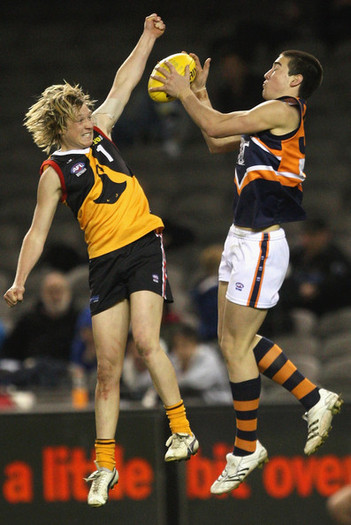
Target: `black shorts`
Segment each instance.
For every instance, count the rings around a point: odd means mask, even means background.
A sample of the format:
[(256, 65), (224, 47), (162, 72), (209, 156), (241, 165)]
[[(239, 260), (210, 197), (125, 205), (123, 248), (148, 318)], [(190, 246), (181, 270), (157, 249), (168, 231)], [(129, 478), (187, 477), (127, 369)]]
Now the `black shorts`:
[(166, 260), (163, 245), (162, 234), (150, 233), (124, 247), (96, 258), (90, 259), (89, 264), (90, 308), (92, 315), (96, 314), (108, 309), (121, 300), (128, 299), (133, 292), (145, 290), (150, 291), (162, 296), (166, 302), (173, 302), (172, 294), (166, 273)]

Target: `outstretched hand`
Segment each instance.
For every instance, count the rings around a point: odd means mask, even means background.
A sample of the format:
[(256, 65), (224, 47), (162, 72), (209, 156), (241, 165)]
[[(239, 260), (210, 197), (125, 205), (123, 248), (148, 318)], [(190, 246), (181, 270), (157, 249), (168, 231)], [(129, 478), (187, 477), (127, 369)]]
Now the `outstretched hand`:
[(144, 27), (145, 31), (149, 31), (155, 38), (162, 36), (166, 28), (166, 26), (161, 17), (159, 16), (155, 13), (154, 13), (146, 17)]
[(192, 52), (188, 54), (194, 59), (196, 66), (196, 75), (194, 80), (191, 85), (191, 90), (195, 93), (205, 88), (206, 88), (206, 84), (209, 72), (210, 66), (211, 58), (206, 59), (203, 66), (201, 64), (198, 56)]

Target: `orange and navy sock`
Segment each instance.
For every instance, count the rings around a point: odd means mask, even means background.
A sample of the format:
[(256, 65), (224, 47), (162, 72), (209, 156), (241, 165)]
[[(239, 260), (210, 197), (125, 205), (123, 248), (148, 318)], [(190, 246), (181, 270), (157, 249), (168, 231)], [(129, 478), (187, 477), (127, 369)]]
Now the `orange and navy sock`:
[(169, 420), (169, 424), (172, 434), (179, 433), (183, 433), (187, 434), (192, 435), (189, 422), (186, 416), (186, 411), (183, 400), (180, 400), (177, 404), (169, 406), (165, 406), (167, 416)]
[(303, 375), (297, 368), (287, 357), (283, 352), (281, 348), (263, 336), (254, 349), (254, 353), (260, 372), (289, 391), (304, 407), (307, 410), (313, 407), (320, 399), (319, 391), (318, 387)]
[(237, 383), (230, 383), (233, 398), (233, 402), (236, 418), (236, 435), (234, 445), (233, 454), (237, 456), (245, 456), (253, 453), (256, 449), (257, 433), (257, 419), (261, 386), (261, 379), (259, 375), (257, 378)]
[(115, 466), (115, 439), (96, 439), (95, 442), (96, 461), (99, 467), (100, 468), (104, 468), (112, 471)]

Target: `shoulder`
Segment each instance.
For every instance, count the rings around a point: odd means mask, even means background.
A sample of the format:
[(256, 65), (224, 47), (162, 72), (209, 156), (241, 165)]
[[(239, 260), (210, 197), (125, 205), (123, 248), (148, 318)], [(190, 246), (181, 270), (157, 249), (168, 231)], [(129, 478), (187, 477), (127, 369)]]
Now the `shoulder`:
[(41, 185), (54, 186), (60, 187), (60, 179), (59, 175), (58, 170), (53, 167), (52, 165), (48, 164), (48, 165), (44, 167), (41, 173), (40, 182)]
[(267, 119), (271, 124), (269, 128), (274, 135), (283, 135), (294, 132), (299, 128), (301, 120), (301, 110), (298, 100), (291, 97), (283, 97), (279, 99), (267, 101), (262, 104), (265, 108), (266, 114), (269, 115)]

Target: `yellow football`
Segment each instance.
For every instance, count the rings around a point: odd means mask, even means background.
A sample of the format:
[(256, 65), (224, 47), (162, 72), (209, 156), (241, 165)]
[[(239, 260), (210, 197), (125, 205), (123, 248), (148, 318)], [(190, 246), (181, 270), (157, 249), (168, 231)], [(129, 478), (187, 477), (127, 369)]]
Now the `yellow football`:
[(190, 79), (190, 83), (192, 83), (196, 76), (196, 67), (194, 59), (190, 55), (186, 53), (177, 53), (167, 57), (159, 62), (155, 67), (152, 72), (148, 82), (148, 89), (149, 95), (151, 99), (157, 102), (163, 103), (171, 101), (175, 99), (164, 92), (160, 91), (150, 92), (150, 88), (154, 88), (162, 85), (162, 83), (158, 81), (151, 78), (152, 75), (162, 75), (156, 68), (160, 66), (169, 69), (165, 63), (167, 61), (171, 63), (175, 67), (177, 71), (180, 75), (184, 75), (186, 66), (189, 66)]

